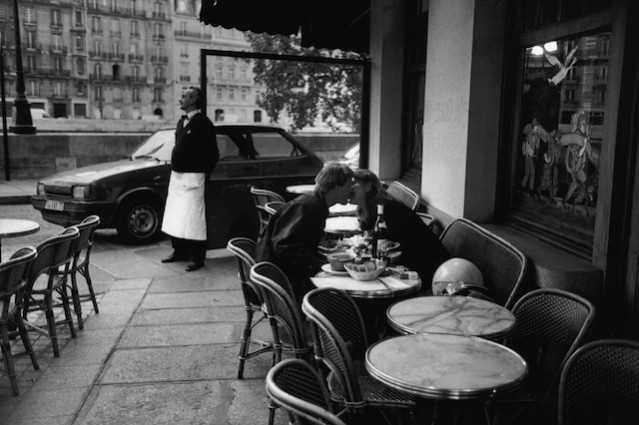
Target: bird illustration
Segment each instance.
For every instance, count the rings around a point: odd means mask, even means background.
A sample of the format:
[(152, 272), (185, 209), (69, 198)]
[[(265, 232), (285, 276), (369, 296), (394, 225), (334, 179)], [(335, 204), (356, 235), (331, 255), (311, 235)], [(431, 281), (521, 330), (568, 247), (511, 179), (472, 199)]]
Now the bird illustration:
[(579, 41), (569, 53), (566, 58), (564, 64), (556, 57), (544, 51), (544, 55), (547, 61), (556, 68), (559, 70), (553, 77), (548, 79), (549, 84), (555, 86), (559, 84), (567, 75), (567, 74), (577, 61), (577, 58), (574, 56), (580, 44)]

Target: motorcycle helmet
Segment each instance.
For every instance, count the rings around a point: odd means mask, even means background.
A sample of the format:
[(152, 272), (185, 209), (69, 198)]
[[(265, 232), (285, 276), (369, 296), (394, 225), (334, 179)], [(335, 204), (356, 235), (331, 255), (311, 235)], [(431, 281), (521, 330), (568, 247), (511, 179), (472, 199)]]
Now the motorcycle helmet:
[(457, 257), (448, 260), (441, 264), (434, 273), (432, 281), (432, 291), (433, 295), (453, 295), (463, 288), (472, 288), (478, 290), (486, 290), (482, 273), (476, 265), (465, 259)]

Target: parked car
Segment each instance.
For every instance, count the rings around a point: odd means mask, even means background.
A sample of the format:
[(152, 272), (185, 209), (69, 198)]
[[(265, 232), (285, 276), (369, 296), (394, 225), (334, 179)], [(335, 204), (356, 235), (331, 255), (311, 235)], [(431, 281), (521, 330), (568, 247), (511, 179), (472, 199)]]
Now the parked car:
[(359, 168), (360, 144), (356, 143), (347, 150), (341, 157), (336, 160), (336, 162), (348, 165), (350, 168), (354, 169)]
[[(127, 158), (119, 161), (92, 165), (53, 175), (38, 182), (36, 195), (32, 197), (32, 205), (41, 212), (44, 220), (64, 226), (76, 224), (89, 215), (96, 214), (101, 217), (101, 228), (116, 228), (121, 241), (131, 244), (142, 244), (156, 240), (161, 233), (161, 224), (171, 171), (170, 158), (175, 139), (174, 129), (164, 129), (156, 132), (144, 142)], [(319, 158), (282, 129), (268, 126), (216, 125), (216, 136), (221, 158), (206, 184), (206, 195), (209, 249), (224, 247), (229, 238), (237, 236), (257, 237), (257, 215), (249, 189), (252, 185), (275, 191), (287, 197), (285, 188), (289, 185), (311, 183), (323, 164)]]

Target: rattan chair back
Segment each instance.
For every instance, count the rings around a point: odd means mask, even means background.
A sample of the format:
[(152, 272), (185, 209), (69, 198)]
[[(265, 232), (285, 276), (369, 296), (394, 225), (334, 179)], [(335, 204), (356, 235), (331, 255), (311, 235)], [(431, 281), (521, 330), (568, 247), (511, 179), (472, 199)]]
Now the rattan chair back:
[(263, 304), (263, 300), (258, 286), (250, 280), (250, 269), (256, 263), (253, 257), (256, 245), (256, 242), (251, 239), (243, 237), (236, 237), (228, 241), (227, 246), (227, 250), (234, 254), (237, 259), (239, 277), (246, 307), (251, 308), (257, 306), (259, 310)]
[(250, 192), (253, 198), (257, 213), (260, 225), (259, 235), (261, 235), (268, 224), (271, 214), (267, 211), (266, 206), (267, 203), (275, 201), (284, 203), (285, 199), (277, 193), (269, 190), (258, 188), (252, 185)]
[(403, 184), (397, 181), (393, 181), (386, 190), (386, 193), (396, 200), (404, 204), (413, 211), (417, 211), (420, 202), (420, 198), (418, 194)]
[(467, 259), (477, 266), (481, 271), (490, 296), (495, 302), (510, 309), (514, 306), (515, 302), (530, 289), (525, 287), (525, 274), (527, 267), (527, 259), (523, 253), (511, 244), (469, 220), (461, 218), (453, 221), (440, 235), (440, 239), (450, 256)]
[[(293, 301), (297, 302), (293, 287), (287, 275), (276, 265), (270, 262), (264, 261), (254, 265), (251, 270), (251, 279), (257, 282), (261, 279), (265, 278), (277, 284), (283, 288), (286, 293), (290, 296)], [(254, 272), (255, 277), (252, 276)]]
[(331, 425), (345, 425), (343, 421), (333, 414), (327, 390), (319, 375), (308, 363), (298, 359), (286, 359), (274, 366), (266, 376), (266, 390), (268, 395), (273, 401), (286, 409), (295, 418), (295, 424), (301, 425), (306, 424)]
[(615, 424), (628, 423), (629, 418), (639, 417), (639, 342), (619, 339), (592, 341), (580, 348), (570, 357), (562, 371), (559, 386), (558, 425), (605, 424)]

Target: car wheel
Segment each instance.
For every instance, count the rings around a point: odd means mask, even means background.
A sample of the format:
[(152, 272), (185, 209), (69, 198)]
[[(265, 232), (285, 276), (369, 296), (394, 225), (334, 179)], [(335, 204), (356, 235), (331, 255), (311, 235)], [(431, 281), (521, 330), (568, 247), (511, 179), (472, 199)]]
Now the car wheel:
[(153, 242), (161, 235), (161, 222), (162, 210), (159, 202), (155, 200), (144, 199), (126, 201), (119, 209), (116, 219), (116, 227), (119, 236), (124, 243), (131, 244), (144, 244)]

